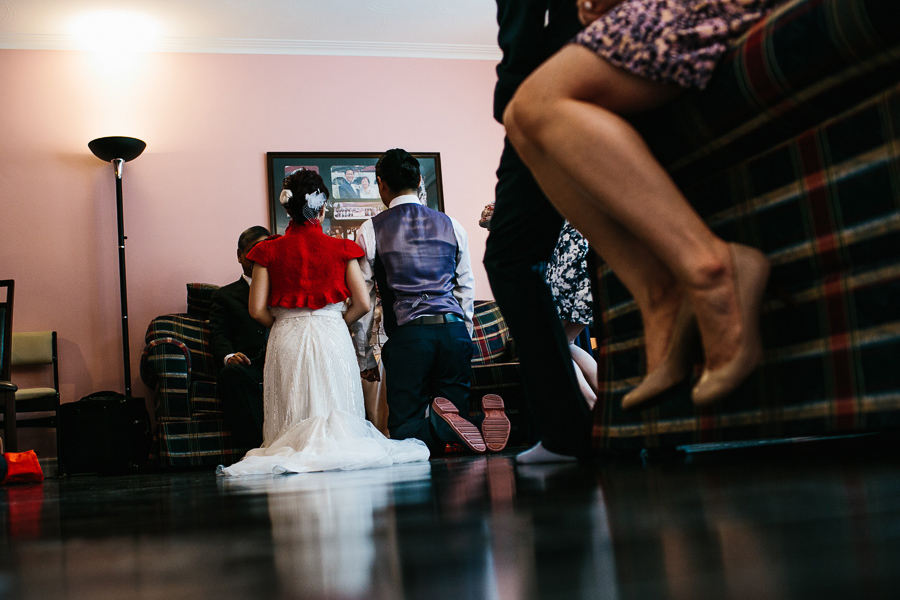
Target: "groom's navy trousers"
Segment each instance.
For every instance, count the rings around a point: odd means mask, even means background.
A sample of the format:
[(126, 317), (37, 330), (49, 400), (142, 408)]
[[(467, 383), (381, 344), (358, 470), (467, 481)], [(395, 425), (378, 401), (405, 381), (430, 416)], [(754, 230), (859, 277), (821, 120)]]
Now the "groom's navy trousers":
[(382, 360), (385, 366), (387, 393), (390, 403), (388, 426), (392, 439), (416, 438), (425, 442), (433, 452), (442, 452), (448, 440), (439, 438), (440, 425), (430, 413), (430, 401), (436, 397), (443, 397), (451, 401), (464, 418), (468, 418), (473, 344), (464, 322), (419, 325), (414, 321), (393, 330), (382, 351)]

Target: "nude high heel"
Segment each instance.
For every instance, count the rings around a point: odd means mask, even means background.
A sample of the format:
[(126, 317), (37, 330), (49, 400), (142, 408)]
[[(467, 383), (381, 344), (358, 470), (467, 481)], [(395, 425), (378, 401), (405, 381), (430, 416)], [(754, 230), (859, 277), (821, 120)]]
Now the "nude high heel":
[(699, 339), (696, 320), (690, 303), (686, 297), (680, 307), (675, 321), (664, 361), (652, 372), (648, 374), (640, 384), (622, 398), (622, 409), (627, 410), (640, 407), (661, 394), (689, 378), (693, 369), (693, 359), (699, 349), (697, 343)]
[(738, 244), (728, 244), (733, 268), (733, 276), (743, 329), (742, 342), (731, 361), (724, 366), (712, 371), (705, 368), (692, 393), (693, 403), (698, 406), (706, 406), (724, 397), (740, 385), (756, 368), (762, 359), (763, 351), (759, 320), (762, 300), (769, 276), (770, 268), (769, 262), (763, 253), (754, 248)]

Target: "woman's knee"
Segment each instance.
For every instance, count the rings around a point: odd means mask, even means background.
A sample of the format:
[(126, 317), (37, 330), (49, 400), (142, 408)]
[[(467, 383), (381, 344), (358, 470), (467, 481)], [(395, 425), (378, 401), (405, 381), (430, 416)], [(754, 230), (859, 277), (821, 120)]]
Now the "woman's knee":
[(504, 123), (508, 135), (514, 146), (519, 148), (524, 141), (533, 144), (539, 141), (541, 131), (553, 113), (553, 106), (554, 98), (547, 94), (542, 92), (533, 84), (532, 79), (528, 79), (521, 85), (508, 105), (504, 113)]
[(520, 152), (522, 145), (526, 138), (526, 133), (520, 125), (520, 119), (518, 103), (518, 95), (515, 95), (509, 103), (504, 111), (503, 119), (503, 123), (506, 130), (507, 136), (515, 148)]

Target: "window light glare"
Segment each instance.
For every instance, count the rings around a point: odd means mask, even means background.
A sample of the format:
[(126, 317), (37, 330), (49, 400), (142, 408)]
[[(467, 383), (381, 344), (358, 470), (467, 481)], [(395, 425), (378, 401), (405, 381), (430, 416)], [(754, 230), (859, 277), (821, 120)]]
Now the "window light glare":
[(155, 41), (158, 37), (158, 29), (155, 23), (146, 17), (132, 13), (114, 12), (102, 12), (83, 16), (75, 20), (72, 25), (72, 32), (85, 50), (98, 51), (131, 52), (151, 51)]

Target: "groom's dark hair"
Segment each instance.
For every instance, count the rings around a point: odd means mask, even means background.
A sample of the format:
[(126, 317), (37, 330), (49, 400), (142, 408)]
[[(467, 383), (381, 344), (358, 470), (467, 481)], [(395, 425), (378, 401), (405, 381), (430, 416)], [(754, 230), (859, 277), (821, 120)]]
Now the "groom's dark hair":
[(418, 160), (409, 153), (402, 149), (392, 149), (385, 152), (378, 160), (375, 168), (376, 176), (381, 178), (391, 191), (398, 192), (409, 189), (417, 190), (420, 182), (420, 165)]

